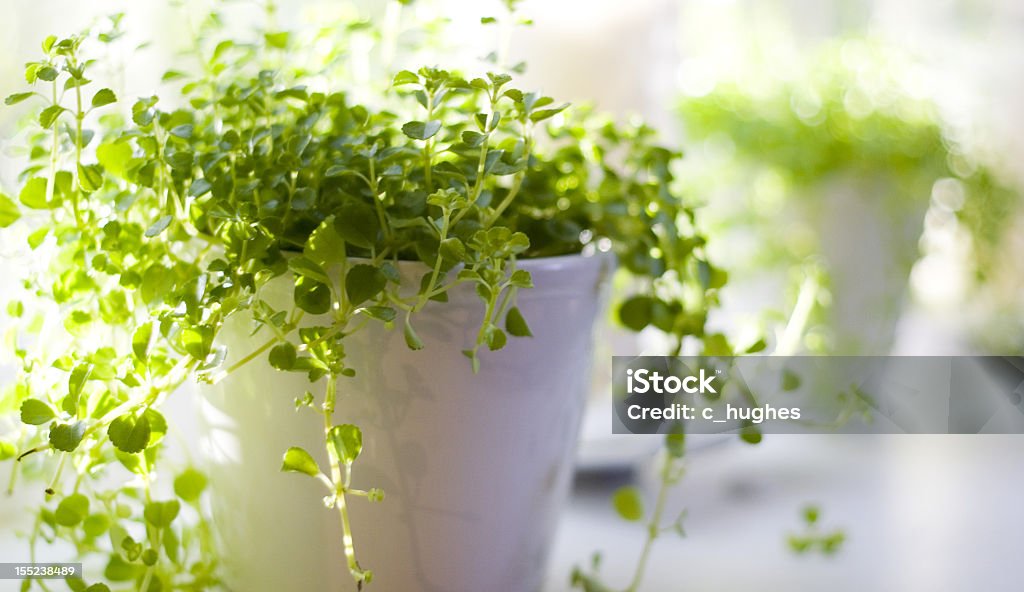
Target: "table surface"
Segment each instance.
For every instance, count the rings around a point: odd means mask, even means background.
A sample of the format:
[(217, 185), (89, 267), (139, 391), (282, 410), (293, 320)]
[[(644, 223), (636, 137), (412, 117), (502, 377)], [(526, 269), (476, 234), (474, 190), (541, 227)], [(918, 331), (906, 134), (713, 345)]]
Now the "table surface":
[[(977, 590), (1020, 591), (1024, 584), (1019, 568), (1024, 539), (1024, 508), (1019, 502), (1024, 486), (1024, 436), (770, 436), (755, 447), (736, 441), (693, 453), (689, 458), (687, 476), (670, 498), (669, 512), (687, 509), (686, 539), (669, 533), (656, 541), (642, 591), (794, 590), (935, 592)], [(602, 571), (610, 585), (624, 586), (630, 577), (644, 536), (643, 527), (616, 519), (607, 499), (623, 477), (605, 476), (578, 483), (557, 535), (546, 592), (566, 592), (572, 565), (586, 564), (592, 550), (602, 550)], [(796, 556), (785, 545), (786, 533), (800, 530), (800, 509), (809, 501), (820, 505), (822, 527), (843, 527), (848, 540), (837, 556)], [(650, 499), (655, 491), (649, 467), (638, 479)]]
[[(670, 497), (669, 514), (687, 508), (686, 539), (668, 533), (656, 543), (642, 591), (809, 590), (849, 591), (888, 590), (932, 592), (978, 590), (993, 592), (1022, 590), (1019, 562), (1024, 542), (1024, 506), (1018, 502), (1024, 487), (1024, 437), (1004, 436), (775, 436), (754, 447), (732, 440), (690, 454), (686, 478)], [(642, 526), (617, 519), (608, 502), (611, 491), (631, 478), (622, 472), (580, 478), (560, 523), (551, 559), (545, 592), (569, 591), (568, 578), (573, 566), (586, 563), (595, 549), (603, 552), (602, 572), (610, 584), (623, 586), (630, 576), (643, 538)], [(849, 539), (837, 557), (794, 556), (785, 545), (785, 534), (800, 528), (800, 508), (809, 501), (821, 505), (823, 527), (843, 527)], [(9, 561), (22, 559), (26, 549), (11, 533), (27, 525), (16, 500), (3, 499), (0, 508), (0, 555)], [(636, 472), (636, 480), (648, 495), (654, 496), (650, 469)]]

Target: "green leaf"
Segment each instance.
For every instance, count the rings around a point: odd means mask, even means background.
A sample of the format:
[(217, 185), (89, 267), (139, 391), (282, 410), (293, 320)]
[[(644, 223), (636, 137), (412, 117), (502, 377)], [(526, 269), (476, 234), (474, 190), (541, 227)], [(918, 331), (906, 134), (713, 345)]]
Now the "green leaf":
[(326, 313), (330, 310), (332, 305), (330, 288), (325, 284), (300, 275), (295, 284), (294, 293), (294, 300), (297, 306), (304, 311), (311, 314), (322, 314)]
[(628, 486), (618, 489), (613, 495), (612, 502), (614, 508), (619, 515), (626, 520), (631, 521), (640, 521), (644, 516), (643, 501), (639, 489), (634, 486)]
[(35, 249), (39, 247), (49, 234), (50, 228), (46, 226), (43, 226), (30, 234), (27, 238), (27, 242), (31, 249)]
[(190, 503), (196, 503), (207, 486), (208, 481), (205, 474), (193, 468), (188, 468), (174, 479), (174, 490), (176, 495), (183, 500)]
[(681, 458), (685, 456), (685, 434), (677, 432), (675, 433), (670, 433), (666, 435), (666, 448), (670, 456), (674, 458)]
[(698, 278), (700, 282), (705, 289), (715, 289), (720, 288), (726, 284), (728, 279), (728, 274), (723, 270), (717, 268), (702, 260), (697, 260), (697, 268)]
[(48, 82), (52, 82), (56, 80), (59, 74), (59, 72), (54, 68), (49, 66), (45, 66), (38, 69), (36, 73), (37, 78), (44, 81)]
[(748, 347), (745, 351), (746, 354), (751, 354), (760, 352), (766, 350), (767, 344), (764, 339), (758, 339), (757, 341)]
[(155, 549), (149, 548), (151, 549), (147, 549), (142, 553), (141, 558), (142, 563), (148, 567), (150, 567), (156, 564), (159, 558), (159, 553)]
[(47, 185), (47, 179), (42, 177), (34, 177), (26, 182), (19, 195), (19, 200), (26, 206), (33, 209), (48, 209), (50, 204), (46, 201)]
[(361, 430), (356, 426), (351, 424), (335, 425), (328, 432), (327, 439), (338, 459), (347, 465), (351, 465), (358, 457), (362, 449), (362, 435)]
[(360, 264), (352, 267), (348, 272), (345, 279), (345, 289), (351, 305), (357, 306), (363, 302), (377, 296), (384, 288), (387, 282), (387, 278), (379, 268), (370, 265)]
[(343, 262), (345, 258), (345, 248), (344, 243), (336, 228), (334, 216), (329, 216), (312, 232), (306, 243), (303, 254), (312, 261), (322, 266)]
[(103, 88), (94, 95), (91, 101), (92, 108), (98, 108), (116, 102), (117, 100), (115, 93), (109, 88)]
[(443, 258), (453, 262), (461, 262), (465, 260), (466, 256), (466, 250), (465, 246), (460, 239), (453, 237), (446, 239), (439, 244), (439, 253)]
[(703, 355), (712, 356), (731, 356), (734, 354), (733, 349), (725, 335), (718, 333), (706, 335), (704, 338), (704, 346)]
[(42, 110), (39, 116), (39, 123), (43, 128), (48, 129), (52, 127), (59, 117), (66, 109), (58, 105), (52, 105)]
[(72, 424), (56, 423), (52, 424), (49, 433), (49, 442), (52, 448), (66, 452), (71, 452), (75, 450), (82, 441), (86, 427), (85, 422), (79, 421)]
[(17, 450), (16, 446), (12, 443), (6, 440), (0, 440), (0, 461), (7, 460), (16, 456), (17, 454)]
[(485, 134), (473, 131), (464, 131), (461, 135), (462, 140), (468, 147), (475, 148), (481, 146), (487, 138)]
[(71, 527), (76, 526), (88, 517), (90, 503), (89, 498), (82, 494), (78, 493), (74, 493), (64, 498), (58, 505), (55, 512), (55, 521), (62, 526)]
[(144, 416), (149, 424), (151, 433), (148, 446), (151, 447), (161, 441), (166, 434), (168, 429), (167, 423), (165, 418), (160, 412), (153, 408), (147, 408), (144, 412)]
[(290, 37), (290, 33), (286, 31), (282, 32), (265, 33), (264, 37), (268, 46), (279, 49), (284, 49), (287, 47)]
[(212, 189), (212, 185), (206, 178), (200, 178), (193, 181), (189, 188), (188, 195), (192, 197), (200, 197), (208, 192)]
[(375, 319), (386, 322), (391, 322), (396, 318), (397, 314), (394, 308), (383, 306), (372, 306), (359, 309), (359, 311), (368, 316)]
[(0, 228), (7, 228), (21, 217), (20, 211), (16, 203), (8, 196), (6, 194), (0, 193)]
[(175, 530), (173, 529), (166, 529), (163, 534), (163, 547), (167, 557), (175, 564), (180, 565), (179, 550), (181, 547), (181, 543)]
[(134, 564), (127, 561), (119, 554), (110, 555), (110, 559), (103, 573), (105, 579), (115, 582), (126, 582), (132, 580), (141, 575), (144, 568), (141, 564)]
[(68, 388), (68, 396), (64, 398), (62, 407), (65, 412), (73, 416), (77, 414), (79, 397), (84, 387), (85, 383), (93, 369), (92, 365), (83, 363), (76, 366), (72, 371), (69, 377)]
[(28, 98), (36, 93), (33, 92), (14, 92), (16, 93), (7, 96), (7, 98), (3, 99), (3, 103), (8, 105), (12, 104), (16, 104)]
[(304, 256), (290, 258), (287, 265), (291, 271), (300, 276), (314, 280), (318, 282), (326, 284), (330, 282), (326, 272), (322, 266)]
[(601, 582), (596, 575), (592, 576), (585, 573), (578, 568), (574, 568), (571, 577), (571, 583), (574, 588), (578, 587), (584, 592), (614, 592), (611, 588)]
[(740, 439), (747, 443), (754, 445), (758, 444), (763, 440), (763, 436), (757, 426), (753, 425), (748, 425), (741, 428), (740, 433)]
[(525, 270), (516, 270), (511, 275), (509, 279), (510, 285), (520, 288), (532, 288), (534, 287), (531, 274)]
[(292, 369), (296, 363), (297, 354), (295, 346), (289, 342), (285, 342), (277, 345), (270, 350), (269, 357), (269, 362), (272, 367), (278, 370), (287, 371)]
[(402, 126), (402, 130), (405, 135), (413, 139), (420, 140), (426, 140), (436, 135), (441, 128), (442, 122), (438, 120), (430, 120), (426, 122), (416, 121), (409, 122)]
[(100, 583), (95, 583), (86, 588), (83, 592), (111, 592), (110, 588), (106, 584)]
[(113, 175), (121, 179), (127, 180), (128, 170), (132, 155), (132, 148), (128, 143), (115, 141), (102, 143), (97, 147), (96, 151), (97, 159), (102, 167)]
[(505, 332), (496, 326), (492, 325), (487, 328), (486, 336), (488, 348), (492, 351), (496, 351), (502, 349), (507, 343), (507, 336)]
[(165, 215), (152, 224), (145, 232), (145, 236), (151, 238), (158, 235), (168, 228), (173, 218), (171, 215)]
[(140, 360), (146, 360), (152, 340), (153, 328), (153, 323), (146, 323), (137, 328), (133, 335), (132, 342), (132, 347), (134, 355)]
[(550, 118), (566, 109), (570, 105), (564, 104), (558, 107), (547, 109), (539, 109), (531, 113), (530, 116), (531, 121), (538, 122)]
[(407, 346), (412, 350), (419, 350), (423, 349), (424, 345), (422, 341), (416, 333), (411, 323), (410, 318), (406, 316), (404, 327), (404, 336)]
[(109, 530), (111, 519), (105, 514), (92, 514), (86, 518), (83, 524), (83, 530), (88, 536), (95, 537), (101, 536)]
[(193, 124), (183, 124), (174, 127), (169, 131), (170, 135), (179, 138), (187, 140), (192, 137), (194, 128)]
[(391, 85), (398, 86), (419, 82), (419, 75), (407, 70), (402, 70), (396, 74)]
[(182, 343), (186, 352), (190, 355), (199, 360), (205, 360), (209, 355), (212, 349), (214, 333), (214, 328), (204, 325), (193, 327), (189, 327), (182, 331)]
[(315, 460), (308, 452), (299, 447), (290, 447), (284, 455), (282, 464), (281, 471), (286, 472), (297, 472), (306, 474), (312, 476), (317, 476), (320, 472)]
[(93, 369), (92, 364), (87, 363), (83, 363), (76, 366), (72, 371), (69, 378), (69, 393), (77, 397), (81, 392)]
[(505, 327), (508, 333), (516, 337), (531, 337), (533, 336), (526, 321), (518, 307), (514, 306), (507, 311), (505, 322)]
[(102, 168), (98, 165), (86, 165), (78, 164), (78, 182), (83, 191), (90, 193), (95, 192), (103, 186), (103, 180)]
[(31, 425), (42, 425), (50, 421), (56, 417), (56, 412), (50, 405), (38, 399), (30, 398), (22, 402), (20, 409), (20, 418), (23, 423)]
[(373, 206), (358, 202), (349, 202), (342, 206), (335, 219), (335, 229), (340, 237), (347, 242), (359, 247), (370, 248), (376, 243), (378, 233), (380, 229), (380, 223)]
[(149, 418), (145, 415), (136, 416), (129, 412), (114, 419), (108, 427), (107, 434), (114, 446), (123, 452), (130, 453), (140, 452), (148, 446), (151, 434), (151, 429)]
[(635, 296), (630, 298), (619, 307), (619, 320), (626, 327), (634, 331), (640, 331), (650, 324), (653, 310), (654, 300), (647, 296)]
[(800, 386), (802, 381), (799, 375), (789, 369), (784, 369), (782, 373), (782, 381), (781, 386), (784, 391), (792, 391), (797, 390)]
[(162, 502), (150, 502), (145, 505), (144, 510), (144, 517), (147, 522), (157, 528), (168, 528), (180, 512), (180, 501), (173, 499)]
[(810, 525), (817, 523), (820, 516), (820, 510), (817, 506), (811, 505), (807, 505), (803, 510), (803, 517), (805, 522)]

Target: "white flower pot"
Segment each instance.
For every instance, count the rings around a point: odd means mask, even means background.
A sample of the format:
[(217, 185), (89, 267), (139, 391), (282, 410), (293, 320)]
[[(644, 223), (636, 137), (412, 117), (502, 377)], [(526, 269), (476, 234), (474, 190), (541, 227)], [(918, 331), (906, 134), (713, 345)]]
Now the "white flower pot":
[[(386, 496), (382, 503), (349, 496), (356, 552), (362, 567), (375, 573), (369, 589), (385, 592), (526, 592), (540, 589), (549, 543), (568, 489), (579, 424), (590, 376), (592, 327), (614, 259), (606, 254), (592, 257), (570, 256), (521, 261), (518, 267), (531, 271), (536, 288), (519, 291), (518, 304), (533, 331), (533, 338), (511, 338), (503, 350), (481, 354), (481, 371), (475, 375), (461, 351), (472, 344), (484, 310), (471, 288), (455, 291), (447, 304), (430, 303), (416, 318), (415, 326), (426, 347), (419, 352), (407, 349), (400, 329), (387, 330), (377, 322), (346, 340), (349, 363), (360, 374), (340, 381), (335, 423), (354, 423), (363, 429), (364, 449), (353, 469), (353, 488), (382, 488)], [(326, 468), (321, 416), (307, 408), (296, 411), (293, 400), (311, 387), (304, 374), (275, 371), (261, 358), (205, 392), (202, 415), (213, 491), (215, 528), (221, 538), (230, 588), (250, 592), (293, 590), (355, 590), (346, 568), (337, 511), (323, 506), (324, 487), (308, 476), (279, 472), (283, 452), (290, 446), (303, 446)], [(263, 343), (265, 336), (250, 337), (242, 323), (228, 331), (229, 364)], [(418, 280), (423, 271), (418, 263), (402, 264), (401, 272)]]

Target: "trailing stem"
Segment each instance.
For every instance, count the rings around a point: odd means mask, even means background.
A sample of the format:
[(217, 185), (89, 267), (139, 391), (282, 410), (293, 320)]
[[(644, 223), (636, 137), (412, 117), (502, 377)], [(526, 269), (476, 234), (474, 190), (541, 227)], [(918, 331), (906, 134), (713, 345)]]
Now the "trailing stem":
[(323, 407), (325, 444), (327, 448), (330, 465), (330, 477), (333, 494), (334, 507), (338, 510), (343, 533), (343, 545), (348, 567), (351, 574), (361, 589), (363, 581), (369, 582), (372, 577), (371, 573), (362, 569), (356, 558), (350, 519), (348, 513), (346, 495), (350, 468), (346, 466), (344, 477), (342, 471), (342, 464), (337, 454), (332, 450), (330, 433), (333, 426), (332, 419), (336, 400), (338, 375), (331, 373), (327, 378), (326, 392)]

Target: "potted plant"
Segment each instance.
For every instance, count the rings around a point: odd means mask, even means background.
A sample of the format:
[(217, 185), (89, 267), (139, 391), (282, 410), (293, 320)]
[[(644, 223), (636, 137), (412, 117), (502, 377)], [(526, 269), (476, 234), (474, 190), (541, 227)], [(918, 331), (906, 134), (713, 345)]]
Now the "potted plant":
[[(630, 329), (654, 326), (674, 337), (675, 351), (732, 353), (725, 336), (705, 333), (706, 316), (727, 276), (708, 261), (692, 208), (673, 193), (673, 164), (680, 154), (655, 144), (651, 128), (626, 125), (515, 87), (509, 74), (491, 72), (476, 78), (437, 68), (400, 71), (365, 105), (349, 98), (373, 90), (326, 85), (339, 61), (304, 63), (302, 37), (277, 30), (261, 31), (255, 40), (211, 36), (198, 40), (199, 73), (167, 72), (180, 91), (128, 101), (96, 81), (103, 46), (120, 38), (117, 20), (90, 35), (45, 39), (40, 58), (26, 66), (27, 90), (6, 98), (9, 105), (33, 100), (37, 106), (21, 139), (27, 163), (17, 189), (0, 201), (6, 233), (24, 238), (32, 265), (8, 310), (19, 374), (3, 396), (21, 424), (2, 444), (16, 468), (49, 474), (31, 543), (65, 541), (87, 565), (85, 577), (68, 579), (71, 590), (103, 591), (109, 583), (130, 582), (140, 590), (339, 586), (391, 589), (529, 589), (539, 585), (545, 547), (566, 482), (589, 362), (589, 332), (612, 261), (636, 279), (634, 292), (617, 296), (618, 317)], [(201, 383), (211, 476), (191, 466), (168, 469), (162, 454), (170, 429), (161, 406), (194, 379)]]
[(759, 67), (734, 80), (723, 80), (709, 93), (684, 99), (679, 109), (691, 140), (704, 142), (714, 156), (701, 166), (705, 179), (694, 182), (704, 194), (740, 194), (740, 200), (715, 200), (735, 204), (732, 211), (718, 213), (724, 227), (760, 237), (745, 264), (755, 269), (820, 261), (827, 270), (830, 294), (821, 300), (830, 303), (815, 331), (811, 349), (841, 354), (887, 353), (907, 291), (911, 269), (920, 257), (926, 210), (932, 209), (932, 227), (941, 221), (969, 238), (968, 284), (997, 274), (1001, 266), (994, 264), (1019, 196), (978, 151), (967, 146), (934, 102), (911, 86), (923, 76), (912, 55), (873, 39), (851, 38), (828, 43), (793, 68)]

